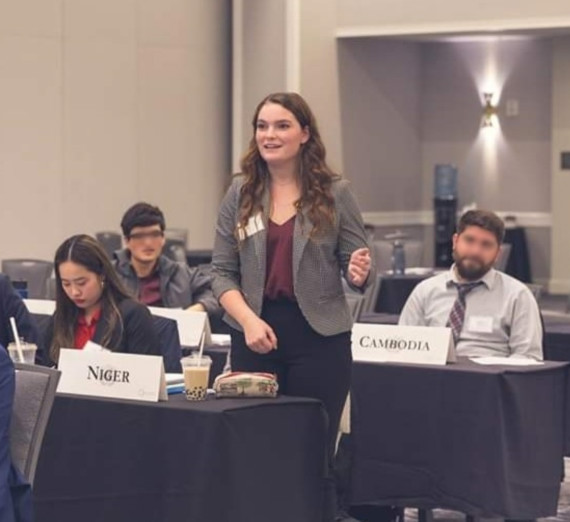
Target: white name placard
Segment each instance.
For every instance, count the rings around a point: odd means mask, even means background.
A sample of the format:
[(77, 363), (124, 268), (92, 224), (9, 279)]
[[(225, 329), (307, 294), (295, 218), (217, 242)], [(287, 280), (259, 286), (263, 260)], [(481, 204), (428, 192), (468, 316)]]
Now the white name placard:
[(455, 362), (455, 352), (451, 329), (443, 327), (422, 327), (355, 323), (352, 330), (352, 352), (354, 361), (369, 362), (394, 362), (437, 365), (445, 365), (447, 361)]
[(211, 345), (211, 331), (207, 313), (199, 311), (188, 311), (180, 309), (174, 309), (155, 307), (148, 307), (152, 315), (164, 317), (170, 319), (175, 320), (177, 324), (180, 340), (182, 346), (195, 347), (200, 345), (203, 337), (203, 342), (207, 345)]
[(130, 399), (154, 402), (167, 399), (164, 368), (162, 357), (158, 356), (118, 353), (103, 351), (87, 351), (72, 349), (61, 349), (57, 368), (62, 372), (57, 391), (63, 393), (125, 399)]
[(27, 299), (23, 299), (24, 303), (29, 312), (34, 314), (43, 315), (52, 315), (55, 311), (55, 301), (53, 300)]

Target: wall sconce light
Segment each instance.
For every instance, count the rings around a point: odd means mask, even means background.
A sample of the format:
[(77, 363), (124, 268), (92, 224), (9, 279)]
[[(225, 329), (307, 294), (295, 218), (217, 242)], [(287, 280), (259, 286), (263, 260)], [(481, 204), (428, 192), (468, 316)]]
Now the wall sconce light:
[(497, 114), (497, 107), (492, 103), (493, 93), (485, 92), (487, 93), (483, 93), (484, 103), (481, 127), (484, 128), (490, 128), (494, 127), (494, 120)]

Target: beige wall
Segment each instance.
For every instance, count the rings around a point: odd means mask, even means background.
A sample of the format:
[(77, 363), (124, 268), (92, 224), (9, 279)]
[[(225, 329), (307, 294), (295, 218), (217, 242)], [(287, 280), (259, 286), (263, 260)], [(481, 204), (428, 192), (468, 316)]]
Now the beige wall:
[(63, 27), (60, 0), (40, 0), (33, 2), (0, 2), (0, 193), (2, 197), (0, 208), (0, 257), (25, 255), (52, 256), (53, 248), (62, 237), (63, 215), (61, 208), (64, 198), (62, 191), (63, 183), (63, 60), (61, 38)]
[(421, 159), (421, 45), (414, 42), (399, 42), (365, 38), (347, 40), (339, 43), (339, 55), (341, 107), (341, 121), (345, 175), (351, 180), (362, 211), (368, 212), (385, 211), (420, 210), (422, 198)]
[(234, 87), (234, 105), (233, 109), (234, 127), (232, 158), (232, 165), (235, 172), (239, 171), (239, 161), (249, 143), (252, 133), (251, 121), (255, 108), (268, 93), (286, 91), (286, 0), (234, 0), (234, 23), (233, 46), (234, 73), (233, 77)]
[(415, 31), (423, 32), (469, 30), (484, 30), (504, 28), (508, 29), (526, 27), (549, 27), (568, 26), (570, 19), (570, 3), (560, 0), (544, 0), (540, 2), (533, 0), (480, 0), (476, 2), (462, 2), (447, 0), (431, 0), (427, 2), (416, 2), (408, 0), (392, 1), (362, 0), (336, 0), (335, 4), (338, 18), (338, 28), (363, 31), (378, 30), (396, 33)]
[(560, 152), (570, 150), (570, 37), (556, 39), (554, 43), (553, 66), (553, 90), (552, 113), (553, 122), (552, 139), (552, 271), (551, 290), (555, 292), (564, 293), (570, 292), (570, 236), (568, 224), (570, 223), (570, 207), (568, 203), (570, 192), (570, 171), (560, 169)]
[(0, 234), (0, 257), (32, 257), (51, 258), (59, 242), (72, 233), (116, 229), (126, 206), (144, 198), (163, 207), (169, 226), (190, 229), (190, 247), (211, 247), (213, 230), (223, 184), (230, 169), (230, 3), (226, 0), (40, 0), (7, 0), (0, 2), (0, 191), (3, 197), (0, 213), (3, 225)]
[[(551, 157), (552, 44), (551, 39), (517, 38), (500, 40), (433, 42), (423, 44), (422, 103), (422, 146), (423, 208), (432, 208), (434, 167), (438, 163), (454, 163), (458, 168), (459, 207), (473, 202), (482, 208), (519, 215), (519, 220), (534, 216), (533, 227), (526, 225), (531, 269), (534, 282), (547, 284), (551, 274), (550, 261), (550, 229), (537, 222), (536, 216), (548, 217), (551, 211)], [(481, 129), (482, 92), (488, 89), (495, 93), (496, 99), (500, 96), (498, 111), (498, 127), (491, 129)], [(518, 116), (508, 116), (506, 112), (507, 100), (517, 100), (519, 111)]]
[[(521, 38), (515, 39), (463, 42), (440, 42), (423, 44), (422, 103), (422, 166), (424, 185), (424, 208), (432, 207), (434, 166), (438, 163), (452, 163), (458, 167), (459, 206), (475, 203), (480, 207), (498, 211), (527, 212), (550, 212), (550, 169), (552, 65), (552, 43), (550, 39)], [(498, 126), (493, 129), (481, 129), (482, 92), (490, 89), (498, 103)], [(507, 116), (506, 111), (507, 100), (515, 100), (520, 108), (517, 116)]]
[(313, 0), (307, 1), (299, 0), (300, 50), (300, 91), (309, 103), (317, 118), (320, 131), (327, 149), (328, 159), (332, 167), (340, 171), (344, 170), (343, 160), (339, 84), (336, 40), (331, 37), (334, 33), (337, 24), (335, 8), (330, 0)]
[(251, 137), (251, 117), (258, 102), (270, 92), (296, 90), (306, 98), (316, 115), (328, 154), (329, 160), (336, 169), (342, 170), (342, 154), (339, 92), (336, 59), (336, 41), (330, 36), (334, 33), (336, 22), (335, 11), (329, 0), (233, 0), (234, 33), (233, 38), (233, 57), (234, 61), (233, 86), (234, 101), (233, 112), (233, 139), (232, 162), (234, 170), (238, 169), (239, 160)]
[[(570, 4), (558, 1), (534, 2), (513, 0), (497, 2), (478, 3), (452, 2), (444, 0), (422, 4), (406, 2), (379, 2), (375, 0), (336, 0), (334, 6), (324, 0), (315, 0), (304, 4), (301, 12), (302, 36), (302, 69), (301, 80), (302, 92), (310, 98), (321, 120), (325, 117), (328, 142), (343, 153), (339, 159), (344, 159), (344, 167), (352, 170), (353, 166), (346, 164), (349, 152), (341, 150), (347, 143), (341, 115), (339, 85), (352, 83), (339, 68), (337, 48), (345, 43), (337, 43), (337, 35), (348, 36), (378, 34), (459, 33), (472, 31), (505, 28), (512, 29), (537, 29), (549, 27), (570, 27)], [(550, 234), (548, 228), (529, 229), (528, 236), (537, 278), (544, 282), (550, 275), (556, 251), (550, 252)], [(543, 201), (543, 188), (548, 187), (548, 179), (543, 186), (539, 187), (540, 201), (536, 206), (527, 203), (503, 210), (515, 210), (548, 212), (548, 204)], [(430, 164), (440, 160), (441, 154), (436, 154), (433, 158), (422, 148), (422, 157)], [(431, 191), (431, 181), (424, 180), (424, 207), (429, 201), (426, 195)], [(522, 147), (537, 139), (518, 136), (517, 141)], [(539, 158), (544, 165), (545, 152), (541, 148), (529, 165)], [(357, 191), (368, 192), (367, 186), (356, 186)], [(354, 97), (361, 87), (353, 82)], [(570, 267), (570, 259), (557, 262)], [(543, 145), (531, 143), (531, 148), (539, 148)], [(570, 291), (570, 270), (566, 282)], [(510, 156), (510, 164), (518, 158)], [(353, 142), (358, 139), (353, 136), (348, 140)], [(541, 220), (549, 215), (540, 214)], [(382, 207), (375, 210), (382, 213)]]
[[(477, 88), (473, 87), (470, 96), (473, 103), (457, 102), (460, 109), (453, 117), (465, 116), (473, 125), (472, 134), (462, 146), (455, 135), (450, 146), (445, 143), (446, 137), (438, 135), (438, 88), (434, 87), (431, 120), (435, 125), (421, 125), (418, 133), (420, 142), (428, 141), (428, 146), (421, 146), (417, 185), (411, 168), (418, 155), (413, 145), (405, 159), (409, 166), (400, 170), (410, 175), (388, 180), (382, 185), (390, 189), (384, 195), (394, 193), (392, 189), (397, 185), (402, 205), (394, 197), (385, 205), (381, 205), (382, 193), (378, 198), (378, 207), (374, 208), (375, 192), (373, 184), (377, 167), (372, 157), (374, 139), (382, 133), (373, 126), (374, 115), (391, 109), (390, 104), (398, 102), (400, 92), (390, 99), (385, 97), (373, 70), (366, 68), (378, 66), (374, 43), (337, 37), (376, 35), (467, 33), (471, 31), (495, 29), (539, 29), (549, 27), (570, 27), (570, 5), (559, 1), (536, 2), (507, 0), (474, 4), (437, 0), (426, 5), (372, 0), (313, 0), (309, 1), (285, 0), (285, 10), (296, 9), (299, 38), (299, 89), (316, 113), (332, 164), (352, 179), (363, 208), (382, 223), (395, 219), (393, 227), (407, 223), (409, 216), (400, 223), (397, 214), (431, 209), (433, 163), (458, 160), (472, 141), (476, 144), (461, 169), (471, 176), (478, 171), (489, 169), (476, 159), (484, 146), (476, 136), (478, 130), (477, 119), (481, 109)], [(494, 180), (488, 180), (482, 193), (479, 184), (469, 182), (463, 193), (470, 201), (477, 199), (480, 205), (491, 205), (499, 210), (520, 212), (521, 222), (532, 227), (528, 233), (536, 276), (542, 282), (550, 276), (549, 185), (549, 138), (544, 126), (546, 111), (538, 106), (548, 102), (548, 96), (539, 96), (537, 105), (527, 96), (534, 89), (543, 93), (545, 84), (549, 82), (549, 66), (540, 59), (548, 59), (548, 50), (535, 48), (531, 57), (534, 68), (532, 73), (524, 69), (524, 50), (512, 60), (506, 54), (497, 61), (503, 71), (510, 62), (522, 64), (504, 91), (521, 101), (521, 116), (514, 121), (504, 121), (503, 137), (509, 141), (503, 145), (506, 175), (494, 173)], [(508, 194), (501, 198), (505, 185), (520, 187), (524, 195), (520, 201), (514, 193), (511, 206)], [(395, 136), (391, 136), (396, 142), (387, 168), (405, 147)], [(267, 83), (272, 77), (271, 68), (259, 70), (258, 82)], [(522, 169), (538, 173), (530, 182), (520, 183)], [(414, 96), (410, 93), (408, 104), (400, 114), (413, 113)], [(290, 28), (285, 25), (285, 48), (291, 35)], [(370, 98), (379, 102), (365, 111)], [(429, 81), (428, 75), (421, 73), (420, 83)], [(285, 85), (290, 84), (289, 70), (286, 71)], [(408, 180), (411, 188), (401, 185), (401, 180)], [(418, 204), (418, 186), (422, 186), (421, 199)], [(275, 24), (275, 17), (261, 22)], [(425, 228), (427, 241), (432, 225)], [(534, 117), (539, 119), (539, 125), (531, 125)], [(365, 123), (360, 129), (358, 114)], [(235, 0), (246, 5), (251, 0)], [(476, 54), (466, 59), (480, 60)], [(428, 115), (422, 113), (421, 120), (425, 122)], [(546, 176), (544, 184), (540, 182), (541, 175)], [(520, 134), (521, 124), (526, 130)]]

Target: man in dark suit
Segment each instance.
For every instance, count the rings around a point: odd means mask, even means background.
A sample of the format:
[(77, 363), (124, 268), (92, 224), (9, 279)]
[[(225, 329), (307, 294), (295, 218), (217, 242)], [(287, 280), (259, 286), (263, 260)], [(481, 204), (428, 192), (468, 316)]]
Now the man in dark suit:
[(15, 375), (13, 365), (5, 349), (0, 345), (0, 522), (31, 522), (33, 518), (31, 489), (12, 464), (10, 454), (9, 434), (10, 430), (10, 422), (14, 396)]

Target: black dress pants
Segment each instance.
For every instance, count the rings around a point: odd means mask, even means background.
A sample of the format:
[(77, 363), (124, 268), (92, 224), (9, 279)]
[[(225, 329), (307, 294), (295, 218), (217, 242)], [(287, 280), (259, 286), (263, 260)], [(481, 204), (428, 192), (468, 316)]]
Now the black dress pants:
[(266, 354), (258, 354), (247, 347), (243, 333), (232, 328), (231, 366), (233, 371), (267, 372), (276, 374), (279, 385), (279, 392), (286, 395), (308, 397), (320, 400), (323, 404), (328, 416), (328, 438), (327, 443), (328, 465), (328, 482), (325, 493), (325, 521), (333, 520), (337, 506), (333, 476), (333, 460), (340, 419), (350, 385), (352, 360), (351, 349), (351, 333), (345, 332), (330, 336), (321, 335), (311, 328), (296, 302), (284, 301), (264, 301), (261, 317), (273, 328), (277, 338), (278, 348)]

